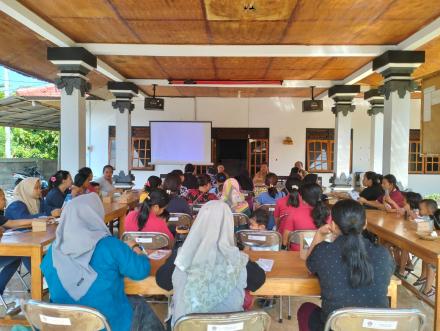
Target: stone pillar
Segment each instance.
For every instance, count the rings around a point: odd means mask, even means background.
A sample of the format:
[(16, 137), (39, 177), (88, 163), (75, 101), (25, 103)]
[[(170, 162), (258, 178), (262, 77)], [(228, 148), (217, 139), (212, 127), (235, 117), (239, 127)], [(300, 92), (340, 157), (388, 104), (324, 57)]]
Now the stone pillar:
[(116, 110), (116, 160), (115, 164), (116, 172), (122, 176), (129, 174), (131, 166), (130, 163), (131, 159), (130, 158), (132, 145), (131, 138), (131, 113), (134, 108), (134, 104), (132, 102), (132, 98), (138, 94), (138, 88), (135, 84), (128, 82), (108, 82), (108, 88), (110, 92), (112, 92), (116, 99), (112, 104), (113, 108)]
[(373, 69), (384, 77), (384, 84), (380, 91), (385, 95), (384, 106), (383, 151), (383, 164), (382, 173), (385, 175), (391, 173), (396, 177), (402, 188), (408, 187), (408, 154), (409, 144), (410, 114), (411, 106), (410, 93), (416, 89), (417, 84), (412, 81), (411, 75), (415, 68), (424, 63), (425, 57), (424, 51), (388, 51), (373, 60)]
[(382, 173), (383, 161), (382, 163), (383, 153), (383, 137), (384, 117), (383, 113), (384, 105), (384, 97), (377, 88), (364, 93), (364, 99), (369, 102), (371, 106), (368, 110), (368, 115), (371, 116), (371, 125), (370, 148), (370, 170), (380, 174)]
[(334, 160), (333, 166), (334, 174), (332, 187), (347, 188), (351, 188), (352, 184), (350, 177), (350, 164), (351, 132), (351, 112), (353, 112), (355, 108), (352, 104), (352, 100), (360, 91), (360, 85), (335, 85), (329, 89), (328, 96), (334, 100), (335, 104), (331, 111), (335, 114), (335, 129)]
[(86, 165), (86, 117), (85, 94), (90, 88), (90, 84), (86, 75), (96, 67), (97, 61), (96, 57), (85, 49), (81, 47), (49, 47), (47, 50), (47, 59), (57, 66), (59, 69), (58, 77), (55, 81), (56, 86), (61, 92), (60, 150), (60, 158), (59, 162), (61, 169), (69, 171), (74, 176), (78, 170)]

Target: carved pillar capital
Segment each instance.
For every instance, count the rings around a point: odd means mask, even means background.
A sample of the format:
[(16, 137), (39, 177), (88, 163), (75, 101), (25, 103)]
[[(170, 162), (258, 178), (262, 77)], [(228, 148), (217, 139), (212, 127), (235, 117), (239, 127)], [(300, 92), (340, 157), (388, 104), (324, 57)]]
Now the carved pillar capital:
[(122, 114), (127, 110), (128, 110), (130, 114), (134, 109), (134, 104), (130, 101), (132, 100), (117, 100), (113, 102), (112, 103), (112, 107), (115, 109), (120, 110), (118, 111)]
[(74, 89), (76, 89), (80, 91), (82, 97), (83, 96), (84, 98), (85, 93), (91, 90), (91, 84), (85, 79), (81, 77), (69, 76), (62, 76), (55, 79), (55, 84), (57, 88), (61, 90), (64, 89), (67, 95), (72, 95)]

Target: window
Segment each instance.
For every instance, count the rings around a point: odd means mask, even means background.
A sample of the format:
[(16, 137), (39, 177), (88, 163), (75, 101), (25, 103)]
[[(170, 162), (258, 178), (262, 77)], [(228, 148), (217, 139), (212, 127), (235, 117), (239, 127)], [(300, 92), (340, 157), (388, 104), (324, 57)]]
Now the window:
[(422, 155), (421, 153), (420, 130), (410, 130), (409, 155), (409, 160), (408, 169), (410, 174), (440, 174), (440, 156), (432, 156)]
[[(150, 132), (149, 127), (132, 127), (132, 145), (130, 158), (131, 160), (131, 170), (154, 170), (154, 165), (150, 165), (151, 159), (151, 153)], [(109, 126), (109, 164), (115, 167), (116, 149), (116, 130), (114, 126)]]
[(260, 170), (261, 165), (265, 163), (268, 164), (269, 158), (269, 139), (249, 139), (248, 146), (248, 167), (251, 178)]

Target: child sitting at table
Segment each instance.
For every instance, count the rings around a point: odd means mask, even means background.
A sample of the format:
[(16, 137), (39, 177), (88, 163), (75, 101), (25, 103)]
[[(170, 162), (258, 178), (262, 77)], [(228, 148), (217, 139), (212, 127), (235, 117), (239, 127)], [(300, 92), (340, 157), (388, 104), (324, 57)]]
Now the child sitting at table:
[(379, 197), (376, 201), (369, 201), (361, 196), (358, 201), (365, 206), (367, 206), (382, 210), (389, 212), (395, 212), (401, 208), (403, 208), (405, 203), (404, 198), (400, 190), (397, 185), (397, 181), (395, 175), (389, 174), (383, 177), (381, 185), (385, 193)]
[[(404, 207), (396, 211), (399, 212), (397, 213), (409, 220), (413, 220), (418, 217), (419, 209), (419, 205), (422, 200), (422, 196), (418, 193), (412, 192), (403, 192), (404, 200)], [(405, 271), (413, 271), (414, 267), (411, 262), (409, 258), (409, 251), (395, 247), (394, 248), (394, 252), (396, 264), (399, 266), (399, 276), (404, 277)]]
[[(312, 242), (306, 263), (309, 271), (317, 275), (320, 284), (322, 303), (321, 307), (309, 302), (302, 304), (297, 313), (299, 327), (299, 331), (318, 330), (322, 331), (329, 315), (335, 310), (346, 307), (389, 308), (389, 303), (387, 295), (389, 283), (394, 270), (394, 263), (388, 251), (385, 247), (374, 244), (362, 236), (362, 231), (366, 226), (366, 213), (362, 205), (353, 200), (341, 200), (334, 205), (331, 212), (333, 221), (321, 227), (317, 232)], [(337, 235), (336, 239), (330, 243), (325, 240), (328, 234)]]
[(144, 188), (144, 192), (141, 193), (139, 198), (139, 202), (142, 203), (144, 202), (145, 198), (149, 195), (151, 191), (161, 187), (162, 183), (162, 179), (157, 176), (150, 176), (145, 184)]
[[(435, 278), (435, 273), (436, 269), (434, 265), (423, 262), (422, 265), (422, 271), (420, 276), (417, 280), (413, 285), (418, 286), (423, 285), (421, 289), (422, 293), (427, 296), (430, 297), (435, 295), (436, 291), (433, 286)], [(429, 216), (433, 222), (436, 230), (440, 230), (440, 209), (438, 209), (437, 201), (430, 199), (425, 199), (420, 202), (419, 207), (419, 212), (420, 216)]]
[[(255, 210), (251, 216), (249, 220), (249, 228), (250, 230), (259, 231), (266, 231), (269, 223), (269, 214), (267, 210), (260, 208), (256, 210)], [(256, 251), (279, 251), (281, 246), (277, 244), (269, 247), (250, 247), (251, 250)], [(246, 251), (246, 246), (245, 249)]]
[[(285, 193), (277, 189), (278, 177), (275, 173), (267, 173), (265, 180), (265, 184), (267, 188), (267, 191), (260, 194), (256, 199), (257, 203), (255, 209), (262, 205), (275, 205), (277, 201), (284, 197)], [(271, 230), (275, 227), (275, 220), (273, 215), (274, 214), (270, 215), (268, 229)]]
[(142, 203), (140, 210), (134, 210), (128, 213), (125, 220), (125, 231), (144, 232), (158, 232), (166, 234), (169, 238), (170, 244), (174, 241), (174, 237), (168, 227), (164, 218), (166, 212), (166, 208), (170, 200), (169, 196), (163, 189), (154, 189)]
[(186, 198), (189, 204), (203, 204), (209, 201), (218, 199), (215, 194), (209, 192), (211, 188), (211, 182), (209, 176), (205, 174), (197, 176), (197, 181), (198, 189), (189, 189)]

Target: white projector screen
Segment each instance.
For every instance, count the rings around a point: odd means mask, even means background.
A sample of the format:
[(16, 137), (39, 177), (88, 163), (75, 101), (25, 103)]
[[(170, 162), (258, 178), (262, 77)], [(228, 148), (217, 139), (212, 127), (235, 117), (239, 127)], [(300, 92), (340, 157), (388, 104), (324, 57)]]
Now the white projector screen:
[(151, 164), (158, 165), (174, 165), (191, 163), (197, 165), (206, 165), (211, 164), (211, 122), (182, 122), (160, 121), (150, 121), (151, 148)]

